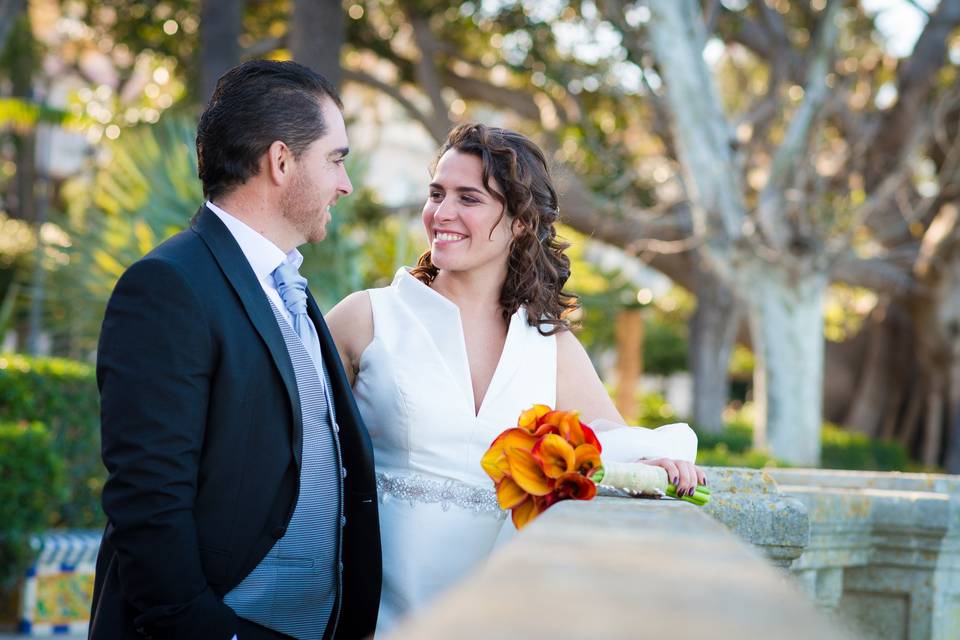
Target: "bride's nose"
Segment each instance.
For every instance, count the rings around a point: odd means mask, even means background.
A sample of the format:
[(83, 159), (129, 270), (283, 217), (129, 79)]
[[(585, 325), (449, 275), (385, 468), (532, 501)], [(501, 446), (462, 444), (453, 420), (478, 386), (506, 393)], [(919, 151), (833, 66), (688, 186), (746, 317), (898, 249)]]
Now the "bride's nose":
[(445, 198), (438, 203), (437, 204), (433, 214), (434, 220), (437, 222), (447, 222), (453, 220), (456, 216), (454, 208), (454, 203), (449, 198)]

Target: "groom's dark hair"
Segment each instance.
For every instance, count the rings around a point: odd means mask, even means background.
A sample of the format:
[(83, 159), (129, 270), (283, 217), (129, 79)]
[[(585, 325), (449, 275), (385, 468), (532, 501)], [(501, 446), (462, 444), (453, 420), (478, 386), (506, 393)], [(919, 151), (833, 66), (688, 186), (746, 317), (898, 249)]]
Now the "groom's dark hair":
[(199, 121), (196, 140), (199, 176), (207, 199), (220, 197), (258, 173), (260, 160), (272, 143), (279, 140), (285, 143), (297, 159), (310, 144), (325, 134), (327, 129), (321, 110), (323, 99), (331, 99), (342, 110), (342, 103), (332, 83), (323, 76), (304, 66), (290, 61), (253, 60), (244, 63), (228, 71), (219, 79), (215, 90)]

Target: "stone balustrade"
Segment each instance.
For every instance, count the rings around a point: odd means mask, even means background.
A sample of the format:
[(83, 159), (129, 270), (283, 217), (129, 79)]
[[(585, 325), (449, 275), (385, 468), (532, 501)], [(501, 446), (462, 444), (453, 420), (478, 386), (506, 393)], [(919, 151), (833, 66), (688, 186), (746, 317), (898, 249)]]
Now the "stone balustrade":
[(960, 476), (798, 469), (778, 469), (767, 472), (778, 484), (782, 493), (805, 504), (810, 523), (810, 541), (802, 554), (790, 568), (820, 608), (833, 612), (863, 638), (918, 640), (955, 640), (960, 637)]
[(568, 639), (698, 638), (711, 640), (760, 638), (829, 640), (850, 637), (815, 608), (798, 585), (766, 558), (783, 565), (798, 556), (809, 531), (802, 502), (777, 494), (775, 482), (757, 472), (730, 470), (716, 476), (713, 515), (733, 522), (733, 527), (757, 545), (752, 548), (702, 509), (684, 502), (599, 497), (590, 502), (559, 502), (498, 551), (483, 568), (397, 628), (389, 637), (396, 640), (438, 638), (477, 639), (481, 638)]

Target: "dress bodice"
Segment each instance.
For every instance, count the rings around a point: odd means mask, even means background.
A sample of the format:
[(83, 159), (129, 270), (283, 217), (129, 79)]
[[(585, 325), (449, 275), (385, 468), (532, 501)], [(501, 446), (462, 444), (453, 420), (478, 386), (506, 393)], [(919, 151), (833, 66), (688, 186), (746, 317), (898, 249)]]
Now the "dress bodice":
[(378, 471), (398, 473), (407, 471), (492, 489), (492, 484), (480, 466), (480, 459), (495, 437), (505, 429), (516, 425), (520, 412), (536, 403), (554, 406), (556, 393), (556, 339), (542, 336), (536, 328), (529, 325), (523, 307), (511, 317), (503, 350), (478, 414), (474, 413), (475, 402), (459, 309), (455, 304), (415, 278), (405, 269), (400, 269), (390, 287), (369, 290), (374, 323), (374, 338), (362, 355), (354, 389), (357, 401), (373, 440)]

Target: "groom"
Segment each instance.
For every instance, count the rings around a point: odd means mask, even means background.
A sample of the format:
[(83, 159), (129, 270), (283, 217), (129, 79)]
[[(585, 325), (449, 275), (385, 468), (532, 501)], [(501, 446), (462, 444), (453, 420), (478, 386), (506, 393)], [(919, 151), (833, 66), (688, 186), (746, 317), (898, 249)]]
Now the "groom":
[(323, 318), (298, 269), (303, 259), (295, 247), (324, 238), (332, 204), (353, 190), (342, 163), (349, 150), (340, 101), (328, 80), (293, 62), (251, 61), (225, 73), (201, 118), (197, 138), (199, 172), (207, 202), (196, 214), (190, 228), (168, 240), (127, 270), (116, 285), (103, 322), (97, 366), (102, 412), (102, 453), (109, 475), (102, 495), (108, 522), (98, 558), (90, 635), (91, 640), (174, 639), (362, 638), (375, 631), (382, 568), (372, 447)]

